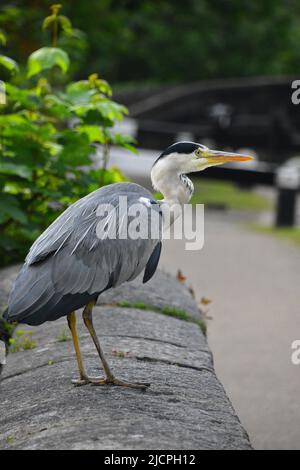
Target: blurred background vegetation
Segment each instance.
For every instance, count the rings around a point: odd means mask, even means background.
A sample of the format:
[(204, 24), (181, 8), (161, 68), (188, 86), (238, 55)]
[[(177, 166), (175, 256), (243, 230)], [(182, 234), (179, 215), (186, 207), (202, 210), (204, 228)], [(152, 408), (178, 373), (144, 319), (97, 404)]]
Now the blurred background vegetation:
[[(204, 79), (264, 75), (294, 74), (300, 67), (300, 5), (299, 1), (264, 0), (257, 2), (238, 0), (145, 0), (137, 2), (130, 0), (98, 0), (62, 2), (61, 18), (56, 34), (50, 19), (41, 27), (46, 16), (50, 14), (51, 0), (3, 0), (0, 7), (0, 79), (6, 82), (7, 106), (0, 106), (0, 264), (6, 264), (23, 258), (32, 242), (68, 205), (88, 192), (104, 184), (124, 180), (118, 169), (107, 169), (105, 161), (111, 144), (133, 149), (134, 140), (112, 130), (127, 112), (126, 108), (113, 101), (110, 82), (116, 90), (172, 83), (187, 83)], [(215, 193), (222, 194), (217, 200), (228, 200), (228, 206), (245, 203), (248, 208), (264, 205), (261, 201), (244, 199), (231, 187), (219, 185), (206, 190), (202, 202), (210, 201), (213, 192), (213, 203), (217, 203)], [(94, 142), (101, 144), (104, 152), (104, 168), (94, 168), (90, 157), (95, 151)]]
[[(62, 38), (61, 43), (69, 52), (73, 61), (73, 73), (76, 78), (82, 78), (96, 71), (113, 83), (144, 82), (148, 83), (185, 82), (202, 79), (264, 75), (293, 74), (300, 67), (300, 1), (265, 0), (259, 1), (236, 0), (142, 0), (138, 2), (131, 0), (97, 0), (81, 1), (69, 0), (63, 3), (63, 13), (70, 18), (77, 29), (73, 38)], [(0, 17), (0, 27), (4, 26), (8, 35), (8, 53), (22, 64), (28, 55), (43, 44), (47, 44), (47, 34), (39, 28), (51, 2), (47, 0), (5, 0)]]

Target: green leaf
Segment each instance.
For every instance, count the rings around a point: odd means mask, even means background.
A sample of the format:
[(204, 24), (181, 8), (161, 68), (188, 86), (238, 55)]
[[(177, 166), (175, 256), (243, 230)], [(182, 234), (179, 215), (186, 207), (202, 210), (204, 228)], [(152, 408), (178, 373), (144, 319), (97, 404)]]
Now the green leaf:
[(7, 39), (6, 41), (6, 37), (3, 31), (1, 29), (0, 32), (0, 44), (2, 45), (6, 45)]
[(53, 22), (57, 20), (57, 16), (55, 15), (51, 15), (47, 17), (46, 17), (43, 22), (42, 27), (43, 30), (47, 29)]
[(100, 127), (101, 126), (89, 125), (83, 125), (81, 126), (77, 126), (75, 129), (77, 132), (85, 134), (88, 136), (90, 142), (96, 142), (105, 143), (106, 141), (106, 137), (103, 131)]
[(66, 92), (67, 97), (70, 102), (75, 105), (87, 104), (91, 104), (91, 99), (96, 93), (97, 92), (89, 87), (89, 83), (86, 81), (82, 80), (77, 82), (72, 83), (67, 87)]
[(8, 115), (0, 115), (0, 126), (6, 126), (12, 130), (13, 132), (15, 126), (21, 125), (26, 123), (26, 120), (22, 115), (18, 114), (12, 114)]
[(70, 63), (69, 56), (65, 51), (59, 48), (51, 47), (44, 47), (39, 49), (30, 55), (28, 61), (28, 74), (27, 74), (29, 78), (41, 72), (41, 71), (50, 69), (57, 65), (63, 73), (67, 73)]
[(101, 93), (108, 95), (110, 98), (112, 95), (112, 90), (110, 86), (107, 81), (98, 78), (98, 74), (96, 73), (94, 73), (89, 76), (88, 80), (90, 87), (96, 89)]
[(1, 65), (12, 73), (16, 73), (19, 69), (17, 63), (12, 59), (6, 56), (2, 55), (0, 55), (0, 65)]
[(22, 107), (26, 109), (32, 110), (36, 110), (40, 103), (40, 99), (38, 95), (32, 90), (27, 90), (21, 89), (7, 82), (6, 87), (6, 91), (9, 104), (13, 103), (14, 109), (18, 109)]
[(63, 134), (59, 142), (60, 145), (62, 145), (62, 151), (60, 154), (59, 158), (64, 164), (69, 165), (75, 168), (82, 165), (90, 165), (91, 163), (90, 156), (93, 152), (87, 134), (80, 134), (73, 130), (66, 130)]
[(25, 224), (27, 220), (27, 217), (25, 213), (20, 208), (13, 205), (10, 205), (12, 206), (6, 208), (6, 210), (10, 217), (11, 218), (23, 224)]
[(61, 15), (59, 16), (58, 17), (58, 21), (61, 27), (66, 34), (72, 34), (72, 26), (71, 21), (65, 16)]
[(7, 162), (0, 162), (0, 173), (3, 174), (10, 175), (14, 175), (30, 180), (32, 176), (32, 172), (29, 168), (24, 165), (18, 165), (13, 163)]
[(110, 98), (112, 95), (112, 90), (110, 86), (107, 81), (103, 80), (104, 79), (101, 79), (97, 80), (96, 84), (99, 91), (109, 96)]
[(69, 103), (59, 96), (53, 94), (45, 95), (44, 102), (46, 106), (46, 107), (52, 115), (54, 115), (62, 119), (65, 119), (71, 116), (71, 110), (69, 104)]
[(59, 155), (61, 152), (63, 147), (60, 145), (54, 142), (48, 141), (49, 142), (45, 142), (44, 147), (48, 149), (51, 155), (54, 156)]
[(128, 114), (128, 111), (126, 107), (115, 102), (108, 100), (103, 100), (95, 104), (95, 108), (100, 112), (103, 117), (112, 121), (120, 121), (124, 118), (124, 114)]
[(0, 195), (0, 221), (1, 223), (5, 222), (10, 219), (15, 220), (21, 223), (26, 223), (27, 219), (26, 214), (22, 210), (19, 205), (19, 203), (16, 197), (8, 194), (4, 193)]
[(129, 135), (117, 133), (115, 133), (112, 137), (112, 142), (115, 144), (127, 149), (128, 150), (132, 152), (137, 154), (138, 152), (135, 146), (137, 143), (136, 139)]

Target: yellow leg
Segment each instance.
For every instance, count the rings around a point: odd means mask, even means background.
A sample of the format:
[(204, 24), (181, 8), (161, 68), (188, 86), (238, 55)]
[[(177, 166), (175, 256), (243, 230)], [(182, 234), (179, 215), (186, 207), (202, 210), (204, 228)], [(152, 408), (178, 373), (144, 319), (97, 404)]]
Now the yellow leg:
[(71, 312), (67, 317), (68, 323), (72, 336), (75, 351), (79, 370), (79, 375), (80, 375), (79, 379), (73, 380), (72, 383), (78, 386), (85, 385), (89, 383), (93, 383), (95, 381), (99, 381), (101, 378), (89, 378), (86, 373), (84, 367), (80, 348), (77, 331), (76, 324), (76, 316), (75, 312)]
[(98, 353), (101, 360), (106, 377), (105, 379), (98, 382), (92, 382), (96, 385), (116, 385), (133, 388), (142, 389), (146, 388), (151, 384), (147, 383), (132, 383), (121, 380), (115, 378), (109, 366), (101, 347), (93, 325), (92, 312), (95, 302), (95, 300), (86, 305), (83, 314), (83, 319), (86, 326), (91, 336)]

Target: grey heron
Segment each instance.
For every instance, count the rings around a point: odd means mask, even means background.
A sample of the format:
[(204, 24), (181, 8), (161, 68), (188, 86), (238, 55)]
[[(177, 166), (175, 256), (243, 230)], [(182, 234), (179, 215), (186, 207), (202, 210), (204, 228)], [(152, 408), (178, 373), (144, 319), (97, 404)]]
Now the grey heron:
[[(109, 384), (144, 389), (150, 384), (132, 383), (116, 378), (110, 368), (102, 349), (93, 325), (92, 311), (100, 294), (109, 289), (134, 279), (144, 271), (143, 281), (147, 282), (154, 274), (160, 258), (161, 236), (143, 238), (117, 237), (113, 239), (98, 236), (97, 228), (103, 224), (107, 224), (107, 219), (100, 219), (97, 210), (100, 205), (110, 208), (107, 215), (114, 208), (120, 210), (120, 197), (126, 196), (128, 203), (128, 209), (137, 202), (142, 203), (149, 209), (144, 217), (148, 219), (150, 210), (155, 210), (159, 215), (157, 224), (161, 222), (161, 209), (162, 205), (184, 204), (189, 202), (193, 193), (193, 185), (186, 174), (203, 170), (208, 167), (232, 161), (246, 161), (252, 158), (248, 156), (239, 154), (209, 150), (206, 146), (192, 142), (178, 142), (168, 147), (158, 158), (152, 167), (151, 176), (153, 187), (164, 195), (162, 202), (154, 199), (151, 193), (141, 186), (133, 183), (117, 183), (99, 189), (81, 199), (66, 209), (33, 244), (18, 275), (9, 297), (8, 308), (4, 316), (7, 321), (35, 325), (67, 316), (68, 324), (71, 332), (79, 370), (79, 379), (72, 382), (76, 385), (84, 385), (90, 383), (101, 385)], [(104, 378), (88, 377), (83, 363), (77, 334), (75, 311), (83, 307), (83, 321), (89, 332), (99, 355), (105, 375)], [(123, 218), (126, 214), (120, 213)]]

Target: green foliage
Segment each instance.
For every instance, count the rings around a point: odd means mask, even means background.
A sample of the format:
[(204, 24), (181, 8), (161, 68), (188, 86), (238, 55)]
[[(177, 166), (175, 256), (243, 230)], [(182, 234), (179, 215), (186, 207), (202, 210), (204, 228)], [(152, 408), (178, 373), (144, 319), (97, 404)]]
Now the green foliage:
[[(72, 26), (67, 18), (58, 14), (60, 9), (59, 5), (53, 5), (52, 15), (45, 20), (44, 27), (51, 32), (52, 42), (51, 47), (43, 47), (29, 54), (27, 65), (27, 78), (19, 71), (14, 61), (0, 55), (0, 64), (10, 76), (6, 83), (7, 104), (0, 106), (0, 226), (1, 233), (0, 244), (1, 265), (23, 257), (34, 240), (67, 206), (88, 193), (105, 184), (122, 181), (123, 177), (117, 169), (109, 170), (105, 167), (98, 169), (93, 168), (91, 157), (96, 152), (95, 141), (104, 148), (106, 164), (110, 145), (115, 144), (132, 150), (134, 142), (130, 137), (115, 134), (112, 128), (117, 121), (121, 121), (128, 110), (111, 99), (112, 91), (108, 83), (96, 74), (92, 74), (86, 79), (69, 83), (64, 76), (72, 66), (68, 53), (55, 45), (60, 38), (59, 32), (63, 35), (72, 33)], [(6, 9), (2, 15), (10, 17), (13, 10)]]
[(33, 332), (31, 331), (26, 332), (20, 329), (16, 331), (15, 338), (10, 338), (9, 342), (10, 348), (10, 352), (14, 353), (22, 351), (34, 349), (37, 347), (37, 343), (33, 338)]
[[(80, 29), (89, 32), (89, 49), (84, 44), (84, 38), (80, 38), (61, 17), (59, 9), (53, 12), (44, 23), (47, 32), (56, 23), (58, 31), (65, 32), (58, 39), (58, 46), (65, 45), (67, 36), (69, 54), (80, 54), (79, 61), (81, 66), (74, 71), (81, 79), (83, 71), (88, 74), (95, 70), (100, 70), (111, 80), (119, 82), (137, 81), (158, 82), (162, 83), (197, 80), (205, 78), (230, 77), (261, 75), (295, 74), (299, 70), (300, 52), (299, 46), (300, 32), (299, 24), (300, 12), (300, 3), (296, 1), (269, 0), (257, 1), (227, 0), (144, 0), (139, 2), (114, 0), (91, 0), (87, 3), (83, 0), (64, 2), (64, 11)], [(7, 23), (9, 36), (9, 43), (14, 56), (21, 60), (44, 40), (46, 30), (42, 31), (38, 28), (50, 0), (6, 0), (0, 19), (0, 29)], [(82, 44), (81, 50), (73, 44)]]

